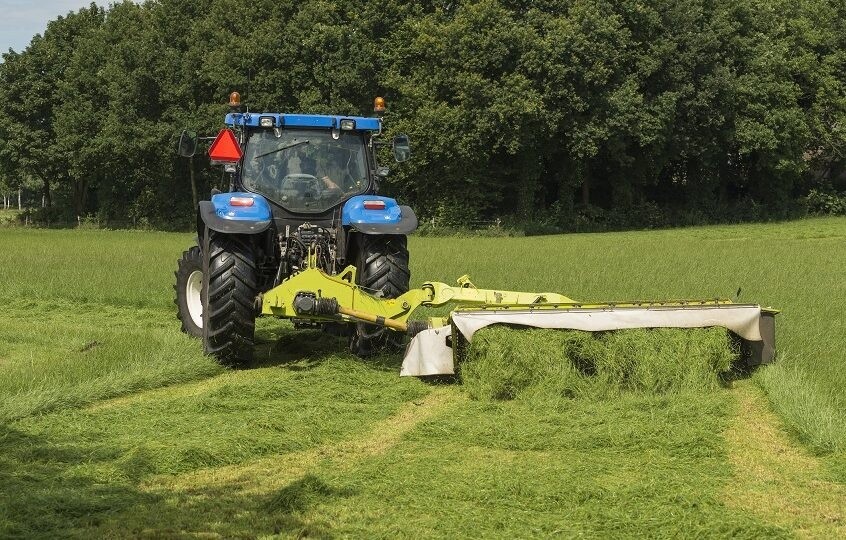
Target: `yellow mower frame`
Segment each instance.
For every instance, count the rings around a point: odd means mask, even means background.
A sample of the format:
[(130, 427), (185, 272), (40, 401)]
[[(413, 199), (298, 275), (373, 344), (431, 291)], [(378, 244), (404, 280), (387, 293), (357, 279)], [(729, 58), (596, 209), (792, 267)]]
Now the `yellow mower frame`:
[[(597, 331), (638, 327), (690, 327), (723, 326), (740, 335), (748, 363), (752, 365), (771, 362), (774, 357), (774, 316), (778, 311), (751, 304), (737, 304), (727, 299), (610, 302), (594, 303), (579, 302), (561, 294), (478, 289), (466, 275), (457, 280), (457, 287), (438, 282), (428, 282), (394, 299), (376, 297), (356, 284), (356, 268), (350, 265), (337, 275), (329, 275), (316, 267), (315, 257), (309, 256), (310, 266), (256, 298), (257, 307), (262, 315), (316, 322), (365, 322), (385, 327), (414, 337), (422, 332), (452, 326), (452, 331), (445, 334), (469, 340), (475, 330), (485, 325), (497, 323), (545, 327), (587, 329)], [(411, 314), (419, 307), (432, 307), (452, 304), (456, 308), (446, 317), (431, 317), (423, 321), (408, 321)], [(728, 322), (738, 310), (752, 311), (755, 319), (746, 319), (745, 330), (737, 330), (738, 323)], [(463, 336), (456, 334), (456, 321), (463, 321), (469, 317), (488, 318), (492, 322), (459, 324)], [(589, 319), (607, 319), (598, 323), (590, 321), (572, 326), (559, 320), (570, 316), (579, 317), (583, 322)], [(552, 325), (536, 325), (529, 321), (533, 317), (553, 319)]]

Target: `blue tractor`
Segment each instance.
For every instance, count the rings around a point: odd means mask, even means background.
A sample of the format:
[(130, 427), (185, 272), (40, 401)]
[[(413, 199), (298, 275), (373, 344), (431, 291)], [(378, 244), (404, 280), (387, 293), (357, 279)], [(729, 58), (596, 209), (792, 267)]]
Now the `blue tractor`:
[[(406, 235), (416, 229), (418, 221), (411, 207), (398, 205), (394, 199), (376, 195), (379, 181), (390, 172), (377, 162), (377, 148), (390, 145), (395, 161), (402, 162), (410, 157), (409, 138), (399, 134), (390, 142), (381, 141), (384, 99), (375, 98), (376, 117), (339, 116), (243, 112), (237, 92), (230, 95), (231, 112), (225, 116), (225, 126), (208, 149), (212, 163), (222, 164), (229, 178), (229, 192), (213, 191), (210, 200), (200, 202), (197, 214), (198, 244), (183, 252), (176, 271), (175, 300), (183, 332), (202, 338), (205, 351), (228, 365), (242, 365), (252, 360), (256, 316), (261, 312), (261, 295), (311, 265), (333, 275), (350, 265), (356, 265), (356, 285), (378, 297), (395, 298), (409, 290), (409, 258)], [(320, 323), (326, 331), (349, 337), (351, 351), (365, 357), (394, 344), (395, 336), (381, 327), (360, 323)], [(194, 156), (199, 141), (196, 133), (183, 131), (177, 152), (184, 157)], [(315, 326), (310, 322), (293, 320), (296, 327)]]

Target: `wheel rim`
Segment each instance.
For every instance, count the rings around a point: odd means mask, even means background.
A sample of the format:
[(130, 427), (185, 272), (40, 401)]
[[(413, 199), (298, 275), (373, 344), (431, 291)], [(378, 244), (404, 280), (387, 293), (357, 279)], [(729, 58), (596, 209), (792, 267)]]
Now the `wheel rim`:
[(202, 302), (201, 298), (202, 278), (202, 271), (196, 270), (189, 275), (186, 285), (185, 294), (188, 311), (193, 322), (198, 328), (202, 328)]

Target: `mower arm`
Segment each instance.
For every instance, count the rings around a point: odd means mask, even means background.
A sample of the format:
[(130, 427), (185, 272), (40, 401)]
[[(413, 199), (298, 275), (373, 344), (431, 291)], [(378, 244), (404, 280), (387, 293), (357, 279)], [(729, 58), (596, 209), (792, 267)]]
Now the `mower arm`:
[[(640, 301), (593, 303), (582, 303), (557, 293), (541, 293), (480, 289), (476, 288), (466, 275), (457, 280), (458, 287), (439, 282), (426, 282), (418, 289), (413, 289), (394, 299), (382, 298), (371, 295), (356, 284), (356, 267), (348, 266), (338, 275), (329, 275), (314, 267), (308, 268), (284, 281), (278, 286), (259, 296), (257, 304), (262, 315), (318, 321), (353, 321), (374, 323), (401, 332), (409, 332), (408, 317), (419, 306), (432, 307), (453, 304), (457, 313), (471, 310), (492, 312), (526, 312), (539, 313), (555, 311), (602, 312), (637, 310), (687, 311), (712, 307), (737, 307), (742, 305), (719, 299), (701, 300), (677, 300), (657, 302)], [(411, 335), (422, 329), (449, 325), (449, 318), (430, 318), (426, 325), (412, 324)]]

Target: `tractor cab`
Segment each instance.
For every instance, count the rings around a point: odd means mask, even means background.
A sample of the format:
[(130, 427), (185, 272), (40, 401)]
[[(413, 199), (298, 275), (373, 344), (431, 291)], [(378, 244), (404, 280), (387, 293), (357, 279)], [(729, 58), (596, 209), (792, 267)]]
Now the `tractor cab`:
[[(256, 193), (283, 210), (297, 214), (318, 214), (330, 211), (353, 196), (377, 192), (378, 178), (387, 176), (389, 169), (378, 165), (376, 151), (379, 147), (391, 145), (396, 163), (406, 161), (410, 156), (408, 135), (397, 135), (390, 144), (378, 139), (382, 132), (382, 118), (376, 117), (241, 112), (240, 95), (234, 91), (230, 96), (230, 113), (225, 116), (225, 127), (214, 139), (208, 151), (212, 163), (224, 164), (227, 172), (233, 174), (230, 190)], [(195, 155), (198, 137), (194, 132), (183, 132), (179, 145), (179, 154), (188, 157)], [(384, 99), (376, 98), (373, 110), (379, 114), (385, 111)]]
[[(240, 173), (240, 182), (245, 190), (260, 194), (277, 205), (293, 213), (320, 213), (335, 207), (350, 197), (375, 190), (375, 158), (371, 151), (371, 134), (363, 130), (347, 130), (292, 126), (284, 128), (248, 128), (244, 130), (244, 155)], [(321, 117), (309, 117), (313, 121)]]

